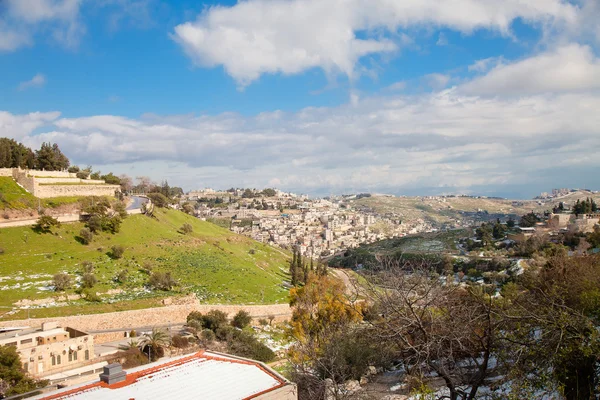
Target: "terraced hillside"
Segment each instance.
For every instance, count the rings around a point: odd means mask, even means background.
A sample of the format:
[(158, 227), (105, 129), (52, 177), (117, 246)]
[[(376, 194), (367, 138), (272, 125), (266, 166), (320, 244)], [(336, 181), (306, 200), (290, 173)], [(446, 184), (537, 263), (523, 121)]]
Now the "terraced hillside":
[[(27, 310), (14, 308), (17, 302), (32, 301), (35, 305), (29, 311), (30, 316), (53, 316), (114, 311), (155, 306), (166, 296), (194, 293), (205, 303), (247, 304), (286, 303), (288, 292), (283, 285), (288, 255), (282, 251), (257, 242), (175, 210), (157, 210), (154, 218), (141, 215), (130, 216), (124, 220), (120, 232), (114, 235), (106, 234), (95, 236), (92, 244), (84, 245), (77, 240), (83, 223), (64, 224), (50, 233), (40, 234), (28, 227), (0, 229), (0, 314), (9, 312), (0, 319), (27, 317)], [(98, 282), (92, 291), (100, 293), (100, 302), (75, 298), (78, 290), (76, 286), (60, 294), (53, 291), (52, 278), (55, 273), (66, 272), (78, 283), (81, 279), (84, 261), (92, 262)], [(170, 272), (179, 284), (173, 292), (152, 291), (146, 288), (150, 274), (156, 271)], [(122, 258), (112, 259), (110, 250), (113, 245), (121, 245), (126, 249)], [(179, 232), (184, 223), (192, 225), (193, 232), (185, 235)], [(124, 283), (117, 282), (116, 276), (121, 273)], [(65, 295), (71, 295), (71, 300), (65, 302)]]

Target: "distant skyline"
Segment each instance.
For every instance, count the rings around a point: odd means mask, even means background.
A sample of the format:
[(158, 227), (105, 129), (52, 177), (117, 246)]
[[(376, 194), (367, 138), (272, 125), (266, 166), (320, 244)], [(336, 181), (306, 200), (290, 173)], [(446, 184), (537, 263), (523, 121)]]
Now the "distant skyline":
[(189, 190), (207, 187), (271, 187), (313, 195), (367, 192), (414, 195), (461, 193), (527, 199), (556, 187), (600, 189), (600, 2), (593, 0), (418, 0), (248, 0), (244, 1), (76, 0), (3, 0), (0, 9), (0, 134), (36, 148), (44, 141), (57, 142), (73, 163), (107, 172), (143, 175)]

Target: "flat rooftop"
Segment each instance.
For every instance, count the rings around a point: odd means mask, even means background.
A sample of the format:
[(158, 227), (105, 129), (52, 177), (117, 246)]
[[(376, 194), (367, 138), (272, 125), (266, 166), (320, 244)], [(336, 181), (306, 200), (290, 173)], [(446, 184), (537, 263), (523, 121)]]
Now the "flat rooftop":
[(101, 399), (124, 400), (183, 399), (194, 398), (210, 400), (223, 399), (250, 399), (290, 384), (283, 378), (258, 362), (202, 351), (192, 355), (182, 356), (168, 361), (149, 364), (133, 369), (127, 370), (127, 376), (125, 381), (109, 385), (103, 382), (98, 381), (64, 389), (34, 398), (47, 400), (70, 399), (101, 400)]
[(28, 328), (26, 329), (16, 330), (0, 333), (0, 341), (16, 338), (29, 336), (34, 335), (37, 337), (45, 337), (55, 335), (61, 333), (67, 333), (66, 329), (60, 328), (55, 328), (48, 330), (44, 331), (40, 328)]

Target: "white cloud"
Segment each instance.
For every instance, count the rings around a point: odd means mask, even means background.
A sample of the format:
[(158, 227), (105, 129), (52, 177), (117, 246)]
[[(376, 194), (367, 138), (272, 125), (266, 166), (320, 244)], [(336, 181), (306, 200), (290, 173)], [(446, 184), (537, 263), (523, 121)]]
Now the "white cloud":
[(385, 88), (386, 90), (391, 91), (401, 91), (405, 89), (407, 85), (408, 84), (404, 81), (400, 81), (392, 84)]
[[(596, 57), (590, 47), (577, 44), (570, 44), (509, 64), (501, 63), (492, 69), (485, 75), (463, 85), (461, 90), (469, 94), (500, 95), (505, 94), (527, 94), (549, 92), (561, 92), (587, 90), (600, 88), (600, 59)], [(486, 64), (486, 59), (480, 62)]]
[(18, 90), (21, 91), (31, 88), (41, 87), (45, 85), (46, 81), (45, 75), (38, 73), (31, 79), (27, 81), (21, 82), (18, 87)]
[(448, 40), (446, 36), (443, 32), (440, 32), (438, 39), (436, 43), (437, 46), (446, 46), (449, 44)]
[(439, 73), (434, 73), (426, 75), (425, 76), (424, 78), (428, 86), (429, 86), (433, 89), (438, 90), (445, 88), (450, 80), (450, 76), (448, 75), (443, 74)]
[(196, 65), (204, 67), (221, 66), (243, 87), (266, 73), (296, 74), (311, 68), (321, 68), (328, 73), (342, 73), (351, 78), (356, 74), (356, 64), (363, 56), (396, 51), (401, 44), (401, 35), (395, 40), (400, 29), (428, 26), (445, 27), (468, 34), (479, 28), (495, 30), (505, 35), (510, 34), (510, 25), (517, 17), (528, 23), (551, 24), (556, 21), (572, 25), (577, 18), (577, 7), (560, 0), (506, 0), (499, 3), (495, 0), (459, 0), (453, 1), (423, 0), (416, 2), (385, 0), (247, 0), (230, 7), (218, 6), (209, 7), (194, 20), (176, 26), (172, 35)]
[(575, 94), (532, 95), (516, 98), (466, 96), (458, 88), (418, 95), (394, 95), (387, 97), (362, 97), (357, 107), (350, 104), (332, 108), (307, 108), (294, 113), (278, 111), (247, 117), (231, 113), (212, 116), (177, 115), (169, 116), (145, 115), (137, 119), (109, 115), (59, 119), (57, 114), (14, 115), (0, 112), (0, 137), (17, 132), (20, 139), (37, 148), (42, 141), (57, 142), (75, 163), (90, 164), (102, 170), (148, 175), (190, 188), (205, 186), (225, 187), (246, 185), (260, 188), (276, 181), (281, 188), (313, 193), (367, 190), (381, 192), (435, 187), (442, 191), (451, 191), (453, 187), (476, 191), (483, 186), (498, 192), (508, 185), (523, 185), (529, 190), (536, 185), (566, 184), (598, 187), (600, 182), (595, 172), (600, 165), (596, 154), (600, 144), (600, 114), (589, 111), (600, 108), (600, 94), (594, 91)]

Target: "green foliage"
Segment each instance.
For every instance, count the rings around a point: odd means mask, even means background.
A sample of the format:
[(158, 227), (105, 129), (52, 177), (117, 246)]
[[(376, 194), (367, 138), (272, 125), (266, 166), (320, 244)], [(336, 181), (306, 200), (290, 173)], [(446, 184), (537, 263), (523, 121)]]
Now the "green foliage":
[(251, 323), (252, 319), (252, 318), (248, 312), (244, 310), (239, 310), (234, 316), (231, 323), (234, 327), (241, 329), (245, 328), (247, 326)]
[(60, 226), (60, 222), (55, 218), (49, 215), (44, 215), (40, 216), (33, 228), (35, 230), (42, 233), (49, 233), (53, 227), (58, 227)]
[(24, 168), (35, 168), (35, 155), (31, 149), (12, 139), (6, 138), (0, 138), (0, 168), (15, 168), (19, 167)]
[(120, 185), (121, 181), (119, 177), (115, 176), (112, 172), (108, 173), (108, 174), (100, 176), (100, 179), (104, 180), (107, 184)]
[(19, 394), (29, 392), (44, 386), (46, 382), (39, 382), (29, 378), (23, 370), (23, 366), (19, 354), (14, 346), (0, 346), (0, 398)]
[(47, 143), (43, 142), (40, 149), (36, 151), (35, 163), (37, 169), (51, 171), (59, 171), (67, 169), (70, 163), (68, 159), (61, 151), (57, 144)]
[(186, 213), (186, 214), (193, 215), (195, 214), (195, 208), (193, 204), (194, 203), (187, 202), (185, 203), (184, 203), (182, 207), (182, 211)]
[(88, 228), (82, 228), (80, 231), (79, 236), (83, 244), (87, 245), (91, 243), (93, 239), (93, 235), (92, 231)]
[(111, 252), (110, 254), (111, 258), (116, 259), (121, 259), (125, 251), (125, 247), (121, 245), (115, 245), (111, 247)]
[(271, 349), (259, 341), (252, 335), (243, 331), (234, 330), (227, 341), (227, 348), (230, 353), (243, 357), (254, 359), (263, 362), (269, 362), (275, 360), (275, 354)]
[(262, 191), (262, 195), (266, 197), (272, 197), (276, 196), (276, 192), (275, 190), (271, 188), (267, 188)]
[(519, 226), (524, 227), (533, 227), (535, 226), (537, 222), (541, 222), (539, 218), (535, 213), (531, 212), (522, 216), (519, 223)]
[(71, 276), (66, 273), (58, 273), (53, 276), (53, 282), (54, 290), (57, 291), (64, 291), (70, 288), (72, 284)]
[(227, 326), (227, 320), (228, 322), (227, 314), (219, 310), (211, 310), (205, 315), (194, 311), (189, 314), (187, 318), (188, 325), (194, 321), (198, 321), (203, 329), (207, 329), (215, 332), (219, 329)]
[(164, 194), (160, 193), (148, 193), (148, 197), (156, 207), (164, 208), (169, 206), (170, 201)]

